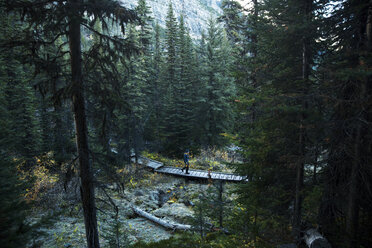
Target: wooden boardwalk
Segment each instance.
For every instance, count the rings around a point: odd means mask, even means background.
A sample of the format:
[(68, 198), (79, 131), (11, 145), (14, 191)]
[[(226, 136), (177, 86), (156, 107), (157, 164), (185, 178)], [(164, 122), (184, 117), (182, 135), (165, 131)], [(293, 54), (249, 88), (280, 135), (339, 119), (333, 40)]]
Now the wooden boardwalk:
[(155, 170), (156, 170), (164, 166), (165, 165), (161, 162), (157, 161), (144, 157), (140, 156), (138, 159), (138, 163), (141, 164), (146, 165), (146, 166), (151, 168)]
[(177, 167), (163, 166), (165, 165), (161, 162), (146, 158), (142, 156), (138, 158), (138, 162), (154, 170), (155, 172), (160, 173), (167, 174), (175, 176), (179, 176), (196, 179), (209, 179), (216, 180), (229, 181), (238, 182), (247, 180), (246, 178), (239, 175), (232, 174), (230, 173), (214, 172), (210, 172), (201, 170), (189, 169), (189, 174), (186, 174), (184, 169), (184, 172), (181, 171), (181, 168)]

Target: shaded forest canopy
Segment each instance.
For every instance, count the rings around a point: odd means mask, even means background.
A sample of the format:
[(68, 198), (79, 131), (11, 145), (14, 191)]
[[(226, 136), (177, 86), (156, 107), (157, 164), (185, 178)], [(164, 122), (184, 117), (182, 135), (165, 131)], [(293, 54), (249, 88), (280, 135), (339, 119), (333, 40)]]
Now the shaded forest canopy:
[[(80, 206), (84, 225), (84, 237), (87, 247), (162, 247), (273, 247), (291, 242), (298, 247), (306, 247), (305, 234), (309, 229), (315, 229), (325, 237), (333, 247), (369, 247), (371, 243), (372, 221), (372, 126), (372, 0), (252, 0), (246, 5), (230, 0), (221, 1), (222, 14), (216, 20), (210, 19), (199, 40), (192, 39), (184, 21), (188, 16), (174, 16), (172, 1), (163, 1), (168, 10), (165, 27), (159, 26), (145, 0), (138, 0), (137, 8), (129, 9), (114, 0), (0, 0), (0, 154), (0, 243), (6, 247), (42, 247), (42, 228), (48, 227), (57, 218), (77, 211), (74, 206), (62, 207), (48, 198), (57, 192), (72, 196), (71, 185), (77, 184), (78, 202), (70, 203)], [(140, 185), (143, 178), (152, 178), (135, 160), (141, 154), (160, 160), (168, 165), (181, 166), (183, 153), (188, 148), (196, 156), (192, 163), (195, 168), (227, 170), (248, 178), (245, 182), (228, 186), (230, 198), (226, 196), (222, 183), (212, 183), (196, 204), (186, 201), (194, 215), (190, 222), (196, 235), (186, 232), (156, 243), (124, 242), (119, 210), (112, 195)], [(104, 221), (99, 214), (102, 202), (111, 206), (113, 222), (109, 233), (101, 234), (99, 223)], [(206, 162), (217, 154), (230, 154), (232, 150), (238, 153), (238, 159), (229, 157)], [(56, 247), (68, 247), (68, 241), (56, 238)], [(37, 212), (50, 213), (37, 221), (32, 221)], [(129, 201), (124, 193), (120, 197)]]

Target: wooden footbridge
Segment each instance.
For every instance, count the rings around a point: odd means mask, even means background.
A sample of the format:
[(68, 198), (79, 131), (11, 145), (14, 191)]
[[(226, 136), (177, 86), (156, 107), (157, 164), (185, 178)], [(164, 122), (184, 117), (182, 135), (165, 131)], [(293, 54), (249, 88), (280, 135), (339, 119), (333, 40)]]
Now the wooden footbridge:
[(189, 169), (189, 174), (187, 174), (178, 167), (174, 167), (166, 166), (161, 162), (141, 156), (138, 159), (138, 163), (146, 166), (152, 169), (154, 172), (176, 176), (180, 176), (189, 178), (198, 179), (208, 179), (215, 180), (230, 181), (234, 182), (247, 181), (246, 177), (242, 177), (242, 176), (229, 173), (216, 172), (206, 171), (201, 170)]

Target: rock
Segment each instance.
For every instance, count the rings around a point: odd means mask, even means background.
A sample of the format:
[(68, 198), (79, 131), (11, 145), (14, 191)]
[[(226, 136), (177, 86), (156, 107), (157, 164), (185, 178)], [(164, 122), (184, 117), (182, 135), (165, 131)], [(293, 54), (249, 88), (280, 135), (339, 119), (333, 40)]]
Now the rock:
[(158, 204), (159, 206), (163, 206), (163, 204), (164, 204), (171, 198), (172, 194), (173, 193), (169, 190), (167, 190), (171, 192), (164, 192), (164, 191), (160, 189), (159, 191), (158, 189), (159, 194), (158, 192), (159, 201), (158, 199)]
[(144, 192), (140, 189), (139, 189), (135, 191), (134, 194), (136, 196), (143, 196), (144, 194)]
[(141, 203), (141, 208), (147, 211), (151, 211), (158, 208), (158, 203), (154, 201), (145, 201), (145, 203), (144, 201), (142, 205)]
[(185, 200), (184, 204), (187, 206), (191, 206), (192, 207), (196, 205), (192, 202), (193, 201), (188, 200)]
[[(200, 38), (201, 34), (201, 31), (206, 30), (208, 26), (208, 21), (211, 16), (215, 18), (222, 13), (221, 4), (221, 0), (172, 0), (174, 13), (177, 18), (179, 17), (181, 13), (185, 16), (185, 26), (189, 29), (190, 33), (193, 38)], [(161, 27), (165, 27), (166, 23), (166, 19), (168, 8), (168, 0), (146, 0), (148, 6), (151, 7), (152, 16), (156, 19)], [(137, 0), (121, 0), (122, 4), (128, 7), (133, 8), (137, 5)]]
[(182, 203), (173, 203), (171, 204), (165, 203), (162, 208), (160, 208), (152, 212), (155, 216), (160, 217), (169, 217), (177, 222), (184, 223), (189, 218), (193, 216), (193, 211), (187, 207)]
[(154, 201), (158, 203), (159, 201), (159, 192), (157, 191), (151, 191), (149, 194), (149, 200)]
[(156, 242), (164, 239), (168, 239), (171, 237), (171, 233), (164, 229), (164, 228), (157, 225), (143, 218), (134, 218), (136, 219), (131, 219), (126, 221), (126, 225), (128, 228), (128, 232), (131, 233), (130, 239), (132, 242), (135, 241), (141, 240), (145, 242)]

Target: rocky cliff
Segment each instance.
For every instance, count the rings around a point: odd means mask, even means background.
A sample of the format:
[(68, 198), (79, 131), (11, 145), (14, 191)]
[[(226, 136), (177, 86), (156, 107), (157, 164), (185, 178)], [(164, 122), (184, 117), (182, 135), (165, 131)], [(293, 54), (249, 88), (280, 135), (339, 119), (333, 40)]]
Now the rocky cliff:
[[(171, 0), (175, 14), (177, 18), (183, 13), (185, 20), (187, 26), (189, 30), (192, 37), (196, 38), (200, 36), (202, 30), (206, 30), (207, 24), (209, 18), (215, 18), (219, 16), (222, 11), (220, 7), (222, 0)], [(147, 5), (151, 7), (152, 15), (159, 23), (163, 27), (165, 27), (165, 22), (167, 14), (168, 9), (168, 5), (170, 0), (147, 0)], [(133, 8), (137, 5), (137, 0), (121, 0), (124, 5), (128, 7)]]

